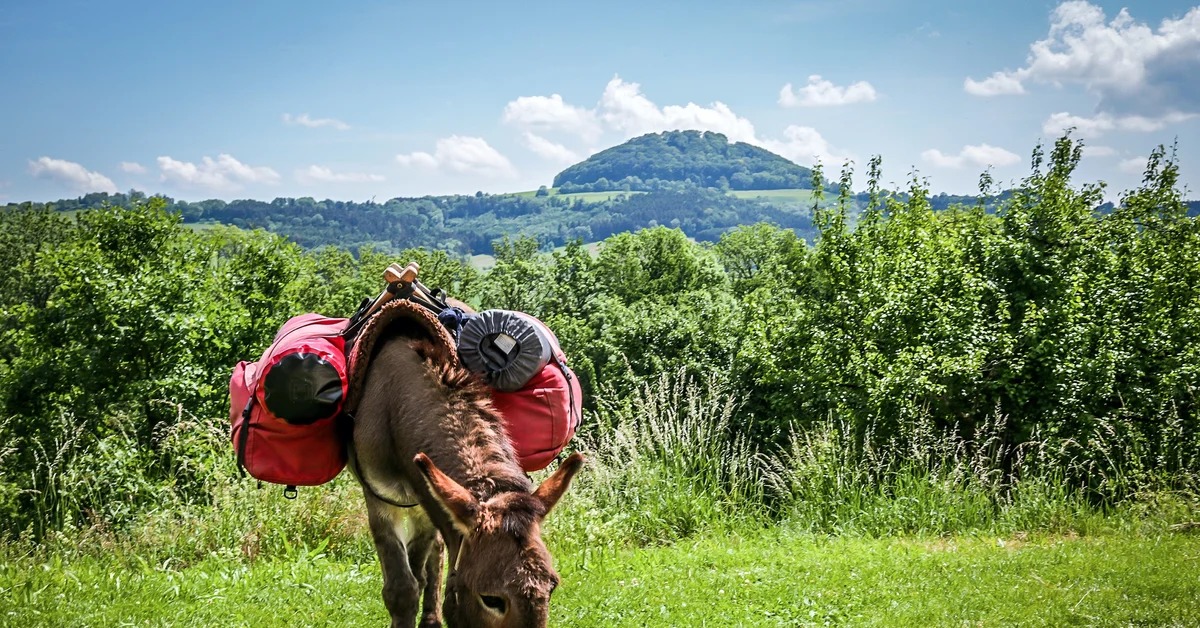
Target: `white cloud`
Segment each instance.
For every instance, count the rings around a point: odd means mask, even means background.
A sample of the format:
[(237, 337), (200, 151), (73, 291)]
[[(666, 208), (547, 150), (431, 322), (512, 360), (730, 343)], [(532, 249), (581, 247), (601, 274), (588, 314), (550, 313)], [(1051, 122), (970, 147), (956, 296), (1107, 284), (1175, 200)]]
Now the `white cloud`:
[(336, 172), (327, 167), (318, 165), (310, 165), (310, 167), (295, 171), (295, 177), (297, 181), (304, 184), (319, 183), (358, 183), (381, 182), (385, 181), (385, 177), (377, 174), (352, 172)]
[(294, 116), (289, 113), (283, 113), (282, 118), (284, 124), (294, 126), (302, 126), (310, 128), (331, 127), (337, 130), (342, 131), (349, 130), (351, 127), (347, 124), (339, 120), (331, 118), (312, 118), (306, 113)]
[(755, 137), (753, 124), (747, 119), (736, 115), (725, 103), (715, 102), (706, 107), (689, 102), (686, 106), (668, 105), (660, 108), (641, 93), (639, 84), (626, 82), (615, 76), (606, 86), (600, 102), (600, 118), (611, 128), (619, 131), (630, 137), (654, 132), (691, 129), (718, 132), (727, 136), (729, 140), (753, 142)]
[(161, 180), (174, 182), (189, 187), (207, 189), (213, 191), (235, 191), (241, 189), (244, 184), (263, 183), (277, 183), (280, 179), (279, 174), (269, 167), (247, 165), (228, 154), (220, 154), (216, 160), (205, 156), (200, 164), (179, 161), (167, 156), (159, 156), (157, 160)]
[(1003, 72), (996, 72), (983, 81), (975, 81), (969, 77), (964, 80), (964, 91), (977, 96), (992, 96), (1010, 94), (1024, 94), (1025, 90), (1021, 83), (1018, 79)]
[(1084, 145), (1082, 152), (1084, 157), (1094, 157), (1099, 158), (1115, 156), (1117, 152), (1113, 147), (1098, 145)]
[(119, 167), (124, 172), (132, 174), (145, 174), (148, 170), (143, 166), (136, 162), (120, 162)]
[(1140, 156), (1122, 160), (1118, 164), (1118, 168), (1123, 172), (1131, 174), (1142, 174), (1146, 167), (1148, 158), (1143, 156)]
[(562, 145), (530, 132), (525, 132), (523, 136), (525, 145), (532, 151), (542, 157), (548, 160), (565, 163), (574, 163), (580, 160), (580, 156), (575, 152)]
[(1098, 97), (1097, 111), (1118, 118), (1133, 116), (1170, 123), (1168, 115), (1200, 113), (1200, 64), (1200, 7), (1193, 7), (1178, 19), (1164, 19), (1156, 29), (1134, 19), (1127, 9), (1122, 9), (1108, 23), (1103, 9), (1084, 0), (1063, 1), (1052, 13), (1047, 37), (1031, 44), (1025, 66), (1013, 71), (997, 72), (980, 83), (968, 78), (964, 85), (967, 91), (981, 95), (1016, 93), (1028, 82), (1056, 85), (1079, 85)]
[(1067, 112), (1055, 112), (1043, 124), (1042, 130), (1046, 135), (1059, 136), (1069, 129), (1075, 129), (1078, 135), (1085, 137), (1098, 137), (1109, 131), (1152, 132), (1194, 117), (1198, 115), (1175, 112), (1153, 117), (1136, 115), (1116, 116), (1106, 113), (1100, 113), (1091, 117), (1073, 115)]
[(510, 161), (481, 138), (454, 135), (449, 137), (438, 139), (434, 154), (419, 152), (397, 155), (396, 159), (402, 166), (419, 166), (429, 168), (447, 169), (455, 172), (481, 175), (487, 177), (508, 178), (516, 176), (516, 170)]
[(89, 171), (83, 166), (77, 163), (43, 156), (36, 161), (29, 162), (30, 172), (36, 177), (59, 181), (67, 184), (79, 192), (101, 192), (114, 193), (118, 191), (112, 180), (97, 172)]
[[(522, 97), (506, 105), (504, 121), (524, 127), (523, 140), (527, 147), (545, 158), (566, 163), (577, 161), (579, 156), (597, 152), (589, 139), (586, 150), (576, 150), (532, 132), (528, 128), (538, 125), (548, 129), (578, 132), (595, 124), (599, 134), (618, 135), (620, 140), (649, 133), (677, 130), (696, 130), (722, 133), (731, 142), (743, 142), (764, 148), (804, 165), (840, 163), (854, 157), (835, 148), (813, 128), (795, 125), (786, 128), (782, 139), (760, 137), (751, 122), (720, 101), (704, 106), (695, 104), (659, 106), (643, 94), (639, 83), (627, 82), (616, 76), (607, 83), (596, 108), (587, 109), (565, 103), (558, 94), (547, 97)], [(440, 156), (426, 153), (413, 153), (396, 157), (402, 164), (435, 167), (442, 161)], [(853, 98), (863, 98), (856, 92)]]
[(808, 76), (808, 84), (794, 91), (792, 84), (788, 83), (781, 89), (778, 102), (781, 106), (788, 107), (834, 106), (873, 101), (878, 97), (875, 90), (867, 81), (860, 81), (844, 87), (840, 87), (816, 74)]
[(504, 122), (528, 130), (561, 130), (577, 135), (586, 141), (593, 141), (600, 136), (602, 130), (595, 111), (567, 104), (559, 94), (548, 96), (521, 96), (506, 105), (503, 115)]
[(1020, 162), (1020, 156), (1005, 149), (984, 143), (979, 145), (965, 145), (957, 155), (947, 155), (936, 149), (930, 149), (922, 152), (922, 158), (938, 167), (951, 168), (962, 168), (967, 166), (978, 167), (1001, 167), (1010, 166)]
[(837, 150), (814, 128), (789, 124), (784, 133), (785, 140), (777, 140), (767, 139), (757, 143), (759, 146), (802, 165), (811, 166), (819, 162), (827, 166), (838, 166), (847, 161), (853, 160), (853, 156)]
[(419, 151), (408, 154), (400, 154), (396, 156), (397, 162), (406, 167), (411, 166), (416, 166), (428, 168), (436, 168), (438, 165), (438, 160), (432, 155), (428, 153)]

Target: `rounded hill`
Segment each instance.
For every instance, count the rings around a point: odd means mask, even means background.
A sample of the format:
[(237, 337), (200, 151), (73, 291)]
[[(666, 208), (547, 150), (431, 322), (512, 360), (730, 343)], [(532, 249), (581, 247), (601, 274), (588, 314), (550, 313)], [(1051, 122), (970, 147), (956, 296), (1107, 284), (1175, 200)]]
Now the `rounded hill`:
[(698, 186), (737, 190), (757, 190), (812, 187), (811, 171), (767, 150), (741, 142), (730, 143), (724, 134), (689, 130), (644, 135), (598, 153), (560, 172), (554, 179), (553, 185), (563, 191), (590, 191), (656, 189), (671, 183), (690, 183)]

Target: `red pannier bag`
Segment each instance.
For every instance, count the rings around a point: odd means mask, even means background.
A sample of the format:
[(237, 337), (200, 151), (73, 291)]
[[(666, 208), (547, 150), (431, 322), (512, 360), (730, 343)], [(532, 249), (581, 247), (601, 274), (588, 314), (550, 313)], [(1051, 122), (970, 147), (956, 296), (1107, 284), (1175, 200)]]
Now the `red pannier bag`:
[(505, 418), (506, 427), (523, 470), (530, 472), (545, 468), (561, 453), (579, 426), (582, 408), (582, 392), (578, 379), (564, 362), (557, 359), (548, 364), (521, 389), (511, 392), (493, 390), (493, 403)]
[(341, 335), (348, 319), (324, 317), (318, 314), (305, 314), (288, 320), (278, 332), (272, 344), (257, 362), (240, 361), (235, 368), (230, 383), (230, 417), (233, 441), (239, 466), (256, 479), (289, 487), (321, 485), (335, 478), (347, 463), (347, 451), (337, 426), (347, 391), (348, 383), (344, 341)]
[[(555, 335), (546, 325), (533, 316), (520, 312), (491, 310), (484, 313), (463, 335), (464, 339), (510, 335), (524, 341), (516, 344), (525, 355), (502, 369), (491, 370), (489, 374), (492, 381), (502, 380), (506, 370), (511, 374), (520, 360), (533, 359), (533, 375), (516, 390), (509, 390), (510, 386), (493, 387), (492, 402), (504, 417), (507, 431), (523, 470), (530, 472), (545, 468), (559, 455), (574, 435), (581, 421), (582, 407), (582, 391), (578, 378), (567, 365), (565, 356)], [(466, 361), (472, 364), (482, 363), (482, 359), (469, 354)]]

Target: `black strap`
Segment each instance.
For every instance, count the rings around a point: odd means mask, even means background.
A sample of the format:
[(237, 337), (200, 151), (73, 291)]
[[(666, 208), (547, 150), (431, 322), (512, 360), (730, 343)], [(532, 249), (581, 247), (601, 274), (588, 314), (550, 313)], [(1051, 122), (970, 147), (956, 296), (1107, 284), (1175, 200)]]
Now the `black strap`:
[(563, 373), (566, 380), (569, 399), (568, 417), (569, 421), (574, 415), (576, 429), (582, 426), (582, 416), (576, 415), (574, 406), (575, 402), (573, 387), (571, 382), (573, 375), (560, 355), (556, 354), (552, 359)]
[(252, 411), (255, 399), (253, 390), (242, 414), (242, 431), (239, 438), (236, 459), (240, 478), (246, 477), (245, 464), (245, 458), (249, 432), (251, 428), (250, 421)]

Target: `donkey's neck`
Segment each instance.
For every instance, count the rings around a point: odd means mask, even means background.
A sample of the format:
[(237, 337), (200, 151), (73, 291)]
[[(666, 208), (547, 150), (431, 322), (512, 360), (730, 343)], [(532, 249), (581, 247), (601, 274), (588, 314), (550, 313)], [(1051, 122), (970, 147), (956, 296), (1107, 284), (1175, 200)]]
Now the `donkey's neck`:
[(461, 366), (453, 356), (451, 347), (431, 341), (413, 341), (410, 345), (416, 357), (423, 362), (434, 391), (428, 401), (433, 404), (422, 409), (421, 414), (432, 411), (436, 416), (437, 433), (445, 435), (435, 460), (445, 473), (468, 490), (482, 502), (501, 492), (533, 492), (532, 482), (519, 465), (515, 451), (505, 431), (503, 418), (491, 403), (491, 391), (477, 376)]
[(517, 461), (515, 452), (505, 432), (502, 417), (491, 405), (486, 392), (479, 396), (468, 394), (477, 390), (464, 391), (465, 395), (458, 405), (462, 411), (452, 412), (451, 421), (457, 447), (452, 453), (452, 460), (446, 472), (482, 502), (499, 493), (508, 492), (530, 493), (533, 489), (532, 483)]

